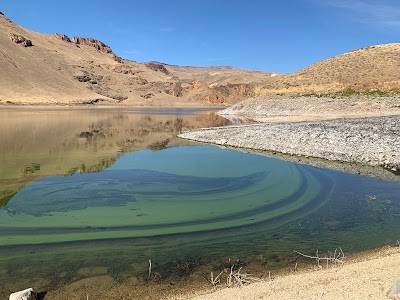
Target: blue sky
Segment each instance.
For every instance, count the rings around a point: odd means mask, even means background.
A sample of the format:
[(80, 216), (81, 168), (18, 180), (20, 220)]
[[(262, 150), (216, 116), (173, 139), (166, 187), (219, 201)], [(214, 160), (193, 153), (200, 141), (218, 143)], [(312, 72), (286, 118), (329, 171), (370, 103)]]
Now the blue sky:
[(0, 10), (13, 21), (29, 29), (44, 33), (63, 33), (69, 36), (79, 36), (96, 38), (111, 46), (114, 52), (122, 57), (141, 62), (154, 60), (171, 64), (199, 66), (220, 65), (228, 65), (239, 68), (288, 73), (298, 70), (323, 59), (369, 45), (396, 42), (400, 40), (400, 0), (285, 0), (273, 1), (263, 0), (163, 0), (129, 1), (75, 0), (65, 1), (35, 0), (13, 0), (0, 2)]

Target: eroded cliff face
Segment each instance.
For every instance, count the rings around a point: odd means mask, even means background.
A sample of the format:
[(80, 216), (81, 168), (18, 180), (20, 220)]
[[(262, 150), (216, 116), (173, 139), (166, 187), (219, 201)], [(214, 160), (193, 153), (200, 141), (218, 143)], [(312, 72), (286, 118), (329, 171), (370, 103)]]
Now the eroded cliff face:
[(74, 36), (71, 40), (67, 35), (58, 33), (55, 33), (54, 36), (59, 39), (69, 43), (72, 43), (78, 45), (86, 45), (94, 48), (102, 53), (111, 54), (113, 53), (112, 49), (107, 45), (103, 43), (103, 42), (90, 37), (89, 38), (79, 37)]
[(57, 38), (70, 43), (71, 41), (71, 40), (67, 35), (58, 33), (55, 33), (54, 36), (57, 37)]
[(76, 37), (74, 36), (71, 41), (72, 41), (72, 43), (79, 45), (87, 45), (93, 47), (97, 50), (103, 53), (109, 54), (113, 52), (109, 46), (98, 40), (91, 38)]

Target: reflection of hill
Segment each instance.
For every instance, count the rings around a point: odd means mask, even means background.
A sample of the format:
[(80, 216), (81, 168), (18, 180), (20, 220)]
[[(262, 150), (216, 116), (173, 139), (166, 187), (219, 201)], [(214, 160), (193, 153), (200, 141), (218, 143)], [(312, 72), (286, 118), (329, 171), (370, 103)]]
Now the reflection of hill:
[(79, 109), (69, 110), (45, 111), (14, 109), (7, 109), (0, 111), (0, 178), (0, 205), (4, 205), (9, 197), (30, 182), (42, 177), (56, 175), (66, 176), (78, 172), (86, 173), (91, 172), (98, 172), (107, 168), (113, 164), (120, 153), (146, 148), (154, 150), (161, 149), (168, 146), (168, 141), (182, 130), (204, 127), (224, 125), (229, 122), (214, 114), (190, 115), (168, 115), (160, 113), (149, 115), (133, 113), (123, 110), (91, 110)]
[(0, 207), (3, 206), (5, 206), (8, 202), (16, 193), (14, 193), (12, 194), (7, 196), (3, 198), (0, 198)]

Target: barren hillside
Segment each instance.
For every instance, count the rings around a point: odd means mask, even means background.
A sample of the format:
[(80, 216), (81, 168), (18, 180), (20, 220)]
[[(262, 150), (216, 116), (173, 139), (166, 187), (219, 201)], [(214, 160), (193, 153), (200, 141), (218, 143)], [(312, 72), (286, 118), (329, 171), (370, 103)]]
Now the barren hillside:
[(10, 103), (49, 104), (91, 104), (95, 103), (121, 105), (195, 105), (230, 104), (247, 97), (255, 95), (258, 89), (267, 82), (275, 80), (276, 76), (270, 73), (235, 69), (228, 67), (202, 68), (172, 66), (156, 62), (140, 63), (126, 60), (115, 55), (110, 47), (99, 41), (92, 38), (72, 37), (57, 33), (50, 35), (33, 32), (17, 25), (0, 13), (0, 104)]
[(275, 93), (306, 93), (310, 92), (325, 93), (347, 90), (363, 91), (378, 90), (386, 91), (400, 88), (400, 73), (398, 72), (400, 65), (400, 43), (394, 43), (367, 47), (340, 55), (314, 64), (295, 73), (281, 77), (275, 82), (266, 84), (262, 90), (262, 94)]

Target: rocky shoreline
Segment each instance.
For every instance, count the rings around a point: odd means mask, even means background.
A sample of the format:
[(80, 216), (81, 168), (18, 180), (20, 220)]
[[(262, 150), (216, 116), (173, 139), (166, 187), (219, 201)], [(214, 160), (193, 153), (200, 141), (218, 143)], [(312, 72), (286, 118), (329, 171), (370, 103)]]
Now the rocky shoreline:
[(324, 159), (329, 161), (357, 163), (373, 166), (380, 166), (396, 174), (400, 174), (400, 115), (387, 116), (354, 118), (343, 118), (328, 120), (256, 124), (202, 129), (181, 133), (179, 137), (192, 140), (226, 146), (257, 150), (269, 150), (272, 154), (280, 153), (292, 156), (312, 157)]

